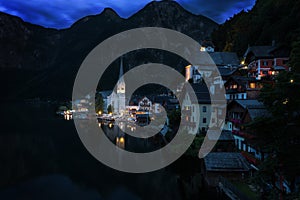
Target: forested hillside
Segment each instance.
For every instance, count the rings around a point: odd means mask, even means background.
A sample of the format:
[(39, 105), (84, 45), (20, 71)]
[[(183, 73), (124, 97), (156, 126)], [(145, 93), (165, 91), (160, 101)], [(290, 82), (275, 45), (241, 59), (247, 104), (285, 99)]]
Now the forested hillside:
[(300, 34), (300, 1), (290, 0), (257, 0), (255, 6), (249, 11), (243, 11), (233, 17), (220, 26), (217, 30), (213, 32), (212, 37), (218, 51), (232, 51), (237, 52), (239, 56), (242, 56), (248, 45), (271, 45), (272, 41), (275, 41), (277, 45), (286, 45), (291, 48), (292, 43), (297, 40)]

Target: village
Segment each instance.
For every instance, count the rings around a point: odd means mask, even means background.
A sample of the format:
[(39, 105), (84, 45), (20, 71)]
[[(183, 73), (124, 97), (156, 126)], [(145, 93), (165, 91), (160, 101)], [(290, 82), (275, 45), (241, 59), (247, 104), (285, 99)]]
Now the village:
[[(137, 95), (129, 99), (126, 95), (126, 82), (123, 77), (123, 63), (121, 58), (119, 73), (119, 79), (114, 90), (100, 91), (96, 95), (101, 95), (102, 101), (101, 107), (96, 113), (99, 124), (108, 124), (110, 128), (114, 125), (126, 124), (132, 132), (138, 126), (151, 126), (158, 132), (167, 144), (168, 142), (165, 137), (168, 132), (173, 131), (169, 121), (169, 116), (156, 127), (150, 124), (165, 112), (170, 113), (181, 110), (181, 116), (189, 125), (188, 129), (196, 129), (197, 135), (208, 136), (209, 140), (218, 140), (214, 150), (203, 159), (201, 169), (205, 184), (209, 187), (219, 188), (220, 193), (225, 193), (230, 199), (251, 199), (242, 194), (230, 182), (242, 182), (252, 177), (259, 170), (259, 165), (274, 152), (259, 145), (254, 134), (245, 127), (256, 119), (271, 116), (263, 103), (259, 99), (261, 90), (265, 84), (273, 85), (276, 77), (282, 72), (290, 71), (288, 64), (290, 51), (283, 46), (277, 46), (274, 40), (270, 46), (248, 46), (242, 59), (238, 58), (237, 54), (233, 52), (215, 52), (213, 43), (209, 41), (202, 41), (201, 51), (208, 52), (218, 69), (221, 77), (211, 77), (214, 83), (209, 89), (202, 78), (211, 76), (210, 69), (206, 71), (200, 70), (199, 66), (189, 65), (185, 67), (185, 79), (192, 87), (197, 98), (197, 103), (191, 100), (188, 93), (184, 93), (182, 108), (176, 94), (185, 89), (183, 85), (177, 87), (177, 91), (173, 92), (169, 90), (162, 94), (152, 95)], [(273, 187), (266, 179), (265, 186), (245, 185), (254, 193), (261, 195), (269, 188), (275, 187), (275, 189), (289, 195), (291, 183), (280, 174), (276, 174)], [(87, 113), (87, 105), (90, 105), (90, 96), (88, 95), (83, 99), (73, 103), (77, 108), (63, 112), (66, 120), (70, 120), (76, 112), (77, 118), (84, 119), (88, 118)], [(215, 109), (211, 104), (210, 94), (217, 94), (220, 89), (225, 89), (226, 94), (227, 108)], [(118, 146), (126, 149), (125, 133), (120, 134), (111, 139)], [(223, 128), (220, 137), (217, 137), (208, 129), (221, 124)], [(225, 112), (225, 121), (219, 118)], [(295, 83), (292, 78), (290, 84)], [(195, 109), (199, 105), (199, 110)]]

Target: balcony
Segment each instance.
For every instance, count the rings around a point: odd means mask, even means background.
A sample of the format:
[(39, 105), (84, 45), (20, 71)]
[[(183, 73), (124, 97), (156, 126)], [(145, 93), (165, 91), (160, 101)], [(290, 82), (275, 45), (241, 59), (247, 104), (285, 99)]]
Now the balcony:
[(229, 119), (229, 121), (235, 124), (241, 124), (243, 122), (239, 119), (231, 118), (233, 119)]
[(240, 136), (246, 139), (253, 139), (256, 137), (254, 135), (247, 133), (244, 132), (239, 130), (232, 130), (232, 133), (235, 135)]

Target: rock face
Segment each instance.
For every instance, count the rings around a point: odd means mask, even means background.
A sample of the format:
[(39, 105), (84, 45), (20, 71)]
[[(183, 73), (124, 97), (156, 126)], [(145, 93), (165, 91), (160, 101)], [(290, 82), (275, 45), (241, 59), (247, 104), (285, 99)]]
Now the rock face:
[[(51, 29), (23, 22), (20, 18), (3, 13), (0, 13), (0, 61), (1, 79), (0, 84), (9, 84), (5, 91), (7, 95), (13, 98), (20, 97), (25, 98), (38, 97), (61, 98), (70, 98), (72, 87), (77, 71), (85, 57), (94, 47), (107, 38), (122, 31), (128, 30), (134, 28), (151, 26), (168, 28), (179, 31), (191, 37), (197, 41), (210, 37), (211, 32), (217, 27), (217, 24), (211, 20), (201, 15), (195, 15), (185, 10), (178, 4), (172, 1), (165, 1), (157, 2), (153, 1), (137, 13), (127, 19), (120, 18), (117, 13), (111, 9), (107, 8), (100, 15), (89, 16), (85, 17), (73, 24), (70, 28), (61, 30)], [(170, 56), (164, 56), (160, 53), (150, 51), (146, 53), (142, 51), (135, 54), (126, 56), (125, 62), (126, 66), (136, 66), (138, 63), (136, 54), (140, 54), (144, 58), (143, 63), (150, 61), (162, 62), (161, 58), (167, 60)], [(118, 77), (117, 73), (112, 66), (111, 74), (114, 74), (113, 79)], [(174, 60), (169, 64), (177, 65), (179, 60)], [(108, 84), (110, 80), (103, 78)], [(111, 64), (117, 66), (117, 62)]]

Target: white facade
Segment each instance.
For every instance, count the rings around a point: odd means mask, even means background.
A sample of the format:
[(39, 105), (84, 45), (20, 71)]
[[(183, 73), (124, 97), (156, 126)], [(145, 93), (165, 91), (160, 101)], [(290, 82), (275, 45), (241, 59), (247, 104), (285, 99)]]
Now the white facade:
[(125, 92), (126, 87), (125, 82), (123, 76), (123, 63), (121, 59), (120, 69), (119, 80), (118, 79), (116, 90), (118, 91), (113, 90), (111, 94), (107, 98), (107, 104), (106, 102), (107, 108), (110, 104), (111, 105), (113, 109), (113, 113), (116, 114), (121, 115), (125, 112), (126, 108), (126, 99)]
[[(200, 131), (205, 132), (207, 131), (209, 126), (214, 126), (217, 122), (215, 115), (216, 113), (213, 112), (210, 104), (198, 104), (192, 103), (190, 98), (188, 94), (187, 93), (182, 103), (183, 107), (183, 112), (186, 113), (184, 117), (185, 117), (185, 121), (197, 124), (199, 126), (199, 130), (197, 130), (197, 132)], [(190, 127), (191, 129), (194, 127)]]

